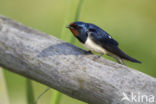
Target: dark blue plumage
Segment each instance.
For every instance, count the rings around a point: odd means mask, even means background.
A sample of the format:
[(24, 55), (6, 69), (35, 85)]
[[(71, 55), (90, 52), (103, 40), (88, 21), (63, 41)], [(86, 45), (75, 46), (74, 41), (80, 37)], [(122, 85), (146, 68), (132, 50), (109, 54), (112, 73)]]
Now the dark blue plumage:
[(86, 45), (87, 45), (87, 48), (92, 51), (98, 52), (102, 54), (106, 54), (115, 58), (119, 63), (123, 64), (122, 58), (123, 59), (138, 63), (142, 63), (141, 62), (129, 56), (122, 51), (118, 46), (118, 42), (112, 38), (109, 34), (99, 27), (95, 25), (90, 23), (78, 22), (74, 22), (69, 25), (69, 28), (76, 38), (81, 42)]
[(93, 24), (88, 23), (89, 27), (88, 25), (88, 32), (91, 32), (92, 36), (102, 43), (103, 44), (111, 44), (117, 46), (118, 46), (118, 42), (113, 39), (110, 35), (99, 27)]

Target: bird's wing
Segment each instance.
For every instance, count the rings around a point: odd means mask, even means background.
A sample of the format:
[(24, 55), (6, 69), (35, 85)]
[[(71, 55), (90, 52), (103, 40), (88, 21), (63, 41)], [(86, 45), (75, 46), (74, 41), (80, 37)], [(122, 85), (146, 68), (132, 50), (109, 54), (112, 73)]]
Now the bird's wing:
[(111, 51), (111, 48), (118, 47), (118, 42), (113, 39), (109, 34), (104, 31), (89, 30), (88, 33), (89, 37), (97, 44), (101, 46), (109, 51)]
[(90, 37), (94, 42), (102, 47), (113, 54), (123, 59), (125, 59), (133, 62), (140, 63), (141, 63), (141, 62), (129, 56), (121, 50), (118, 46), (117, 40), (116, 42), (108, 33), (104, 32), (99, 32), (99, 33), (95, 31), (89, 31), (88, 34)]
[(94, 42), (102, 47), (108, 51), (122, 58), (126, 57), (127, 56), (124, 52), (119, 49), (121, 48), (118, 48), (118, 42), (113, 39), (108, 33), (104, 32), (99, 32), (99, 33), (96, 31), (89, 31), (88, 33), (90, 37)]

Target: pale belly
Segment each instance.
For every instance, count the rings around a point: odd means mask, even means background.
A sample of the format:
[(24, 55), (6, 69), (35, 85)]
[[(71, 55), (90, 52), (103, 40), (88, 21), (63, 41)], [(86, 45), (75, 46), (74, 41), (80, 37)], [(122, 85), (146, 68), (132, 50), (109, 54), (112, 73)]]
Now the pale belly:
[(106, 50), (100, 46), (98, 45), (93, 41), (89, 38), (88, 37), (84, 45), (84, 47), (85, 47), (90, 50), (95, 52), (100, 53), (107, 54), (107, 50)]

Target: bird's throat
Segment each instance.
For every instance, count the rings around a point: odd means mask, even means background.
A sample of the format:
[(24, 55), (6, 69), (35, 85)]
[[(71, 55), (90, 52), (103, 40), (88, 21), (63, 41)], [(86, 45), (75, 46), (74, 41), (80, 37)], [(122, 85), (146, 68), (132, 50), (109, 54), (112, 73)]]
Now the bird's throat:
[(72, 28), (70, 28), (70, 29), (73, 34), (73, 35), (77, 37), (79, 33), (76, 29)]

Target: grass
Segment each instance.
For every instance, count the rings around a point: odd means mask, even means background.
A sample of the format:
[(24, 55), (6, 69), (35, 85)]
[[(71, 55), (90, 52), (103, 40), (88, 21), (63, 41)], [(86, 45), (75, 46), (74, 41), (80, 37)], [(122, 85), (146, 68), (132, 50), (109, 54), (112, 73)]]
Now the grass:
[(5, 81), (3, 73), (3, 69), (1, 67), (0, 69), (0, 104), (10, 104), (9, 101), (9, 97), (7, 93), (7, 88), (5, 84)]
[(48, 91), (49, 91), (50, 88), (46, 88), (37, 98), (34, 102), (33, 104), (38, 104), (38, 102), (43, 95)]
[(26, 84), (27, 98), (27, 104), (38, 104), (33, 102), (35, 102), (34, 92), (33, 90), (32, 81), (30, 79), (26, 79)]
[(51, 104), (59, 104), (62, 96), (62, 93), (58, 92), (60, 91), (55, 90), (54, 89), (52, 93)]

